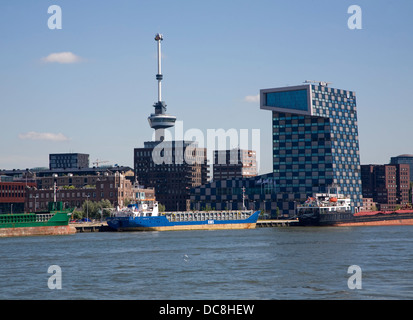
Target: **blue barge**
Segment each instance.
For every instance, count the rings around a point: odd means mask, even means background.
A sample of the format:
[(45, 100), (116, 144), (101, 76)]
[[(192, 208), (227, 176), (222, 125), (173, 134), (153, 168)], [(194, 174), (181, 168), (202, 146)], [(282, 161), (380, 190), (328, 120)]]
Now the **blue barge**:
[(108, 218), (107, 222), (109, 227), (117, 231), (162, 231), (185, 230), (203, 230), (226, 229), (250, 229), (255, 228), (260, 211), (255, 212), (246, 210), (236, 211), (220, 211), (198, 212), (172, 212), (159, 215), (157, 202), (142, 200), (137, 203), (133, 204), (122, 210), (118, 210), (113, 217)]

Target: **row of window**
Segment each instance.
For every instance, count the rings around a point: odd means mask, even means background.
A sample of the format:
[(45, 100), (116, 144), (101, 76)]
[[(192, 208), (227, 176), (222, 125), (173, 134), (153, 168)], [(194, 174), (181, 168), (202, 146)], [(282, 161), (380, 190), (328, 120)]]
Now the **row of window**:
[(9, 184), (0, 184), (0, 190), (24, 190), (24, 186), (20, 184), (19, 185)]
[[(87, 194), (83, 192), (82, 194), (79, 192), (75, 193), (71, 192), (60, 192), (56, 194), (56, 197), (61, 199), (66, 198), (79, 198), (81, 197), (86, 199), (87, 198), (96, 198), (97, 195), (96, 192), (91, 192)], [(38, 195), (37, 197), (32, 194), (28, 195), (30, 199), (52, 199), (53, 197), (53, 193), (40, 193), (40, 198)], [(116, 194), (113, 192), (109, 192), (109, 196), (112, 197)], [(119, 196), (123, 196), (124, 192), (123, 191), (119, 191)], [(100, 194), (102, 198), (105, 196), (103, 191)]]
[(1, 190), (3, 191), (0, 191), (0, 198), (11, 198), (23, 198), (25, 195), (26, 194), (22, 191), (5, 190)]
[(334, 108), (336, 110), (343, 110), (347, 109), (349, 111), (356, 111), (356, 104), (353, 102), (346, 102), (340, 101), (339, 104), (335, 101), (330, 99), (320, 98), (313, 98), (313, 108), (316, 107), (321, 107), (319, 106), (327, 107), (327, 103), (328, 103), (328, 107), (330, 110)]
[(334, 88), (326, 86), (312, 84), (311, 86), (311, 90), (312, 92), (325, 94), (326, 93), (334, 93), (334, 95), (344, 97), (350, 98), (351, 97), (355, 97), (355, 92), (353, 91), (341, 89)]

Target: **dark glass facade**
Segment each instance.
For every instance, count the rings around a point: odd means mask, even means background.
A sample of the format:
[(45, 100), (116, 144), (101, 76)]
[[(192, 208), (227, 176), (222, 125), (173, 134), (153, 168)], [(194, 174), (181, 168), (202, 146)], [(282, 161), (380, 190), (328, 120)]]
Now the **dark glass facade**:
[(61, 154), (49, 154), (49, 170), (71, 168), (75, 169), (88, 168), (89, 166), (89, 154), (73, 153), (65, 153)]
[(269, 106), (281, 108), (294, 109), (298, 110), (307, 111), (308, 109), (307, 92), (306, 88), (302, 90), (295, 90), (289, 91), (273, 92), (266, 94), (266, 105)]

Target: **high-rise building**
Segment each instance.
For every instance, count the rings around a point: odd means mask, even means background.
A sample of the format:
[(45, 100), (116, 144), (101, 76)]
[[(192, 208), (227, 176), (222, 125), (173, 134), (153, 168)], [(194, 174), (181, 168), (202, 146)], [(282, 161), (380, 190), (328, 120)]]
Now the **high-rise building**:
[(409, 154), (403, 154), (395, 157), (391, 157), (390, 164), (408, 164), (410, 168), (410, 175), (409, 179), (412, 183), (413, 181), (413, 155)]
[(362, 188), (361, 184), (356, 99), (354, 91), (332, 88), (325, 82), (315, 83), (307, 82), (302, 85), (260, 90), (260, 108), (272, 111), (273, 137), (273, 170), (279, 192), (278, 197), (278, 205), (283, 214), (294, 215), (296, 205), (314, 193), (331, 191), (340, 193), (351, 197), (353, 210), (357, 212), (362, 206)]
[(257, 174), (256, 152), (253, 150), (244, 150), (236, 148), (237, 149), (225, 150), (214, 150), (213, 178), (215, 180), (221, 180), (239, 177), (245, 177), (247, 178), (256, 176)]
[(368, 164), (370, 165), (361, 165), (361, 172), (362, 190), (363, 198), (374, 198), (376, 182), (375, 181), (375, 168), (377, 165)]
[(74, 169), (89, 168), (89, 154), (75, 153), (61, 153), (57, 154), (49, 154), (49, 170), (60, 169), (68, 169), (72, 168)]
[[(208, 168), (206, 156), (206, 149), (197, 147), (197, 144), (192, 141), (164, 141), (161, 143), (156, 141), (154, 142), (144, 142), (144, 148), (134, 148), (134, 161), (135, 177), (141, 185), (154, 188), (157, 201), (164, 206), (167, 211), (180, 211), (189, 210), (190, 200), (190, 189), (208, 182)], [(160, 147), (157, 155), (156, 147)], [(190, 156), (187, 155), (191, 152)]]

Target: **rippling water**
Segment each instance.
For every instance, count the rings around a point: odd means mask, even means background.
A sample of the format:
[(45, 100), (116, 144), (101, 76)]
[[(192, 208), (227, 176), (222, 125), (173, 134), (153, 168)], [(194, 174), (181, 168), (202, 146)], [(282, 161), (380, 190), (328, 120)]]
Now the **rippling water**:
[[(413, 227), (408, 226), (392, 227), (321, 228), (299, 227), (262, 228), (250, 230), (185, 231), (179, 232), (83, 233), (67, 236), (49, 236), (0, 239), (0, 299), (212, 299), (413, 299)], [(350, 276), (347, 272), (350, 265), (359, 265), (362, 271), (362, 289), (348, 289), (347, 282)], [(49, 289), (48, 280), (51, 275), (47, 271), (50, 265), (59, 265), (62, 273), (62, 289)]]

